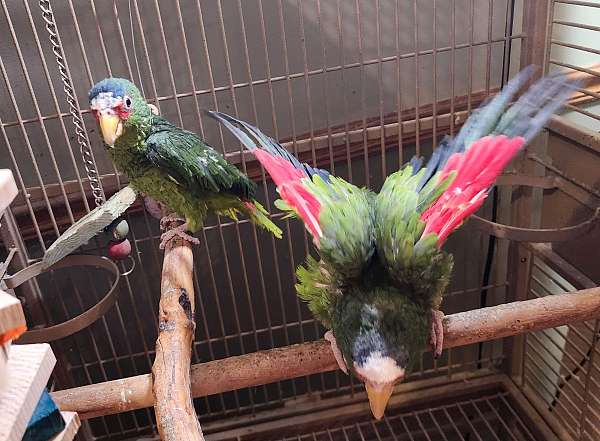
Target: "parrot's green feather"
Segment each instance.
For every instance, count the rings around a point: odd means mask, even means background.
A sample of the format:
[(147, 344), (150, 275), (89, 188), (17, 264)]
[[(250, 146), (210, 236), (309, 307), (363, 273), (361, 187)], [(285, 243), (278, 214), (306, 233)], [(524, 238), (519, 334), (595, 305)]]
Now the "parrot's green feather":
[[(382, 385), (392, 386), (405, 375), (431, 340), (438, 356), (441, 351), (438, 310), (452, 270), (453, 257), (440, 249), (447, 237), (479, 207), (497, 175), (523, 146), (537, 134), (553, 113), (573, 92), (577, 86), (557, 74), (540, 80), (513, 105), (508, 107), (514, 95), (531, 75), (532, 69), (524, 69), (498, 94), (468, 119), (455, 138), (444, 138), (423, 169), (421, 158), (414, 158), (405, 167), (389, 176), (377, 196), (291, 157), (289, 151), (251, 125), (224, 114), (215, 115), (257, 158), (271, 174), (285, 202), (278, 201), (276, 207), (299, 216), (313, 236), (321, 260), (309, 257), (305, 266), (298, 269), (297, 292), (320, 322), (333, 331), (335, 353), (342, 351), (337, 361), (367, 384), (367, 391), (380, 389)], [(498, 153), (492, 148), (501, 144), (506, 149)]]
[[(359, 188), (340, 178), (330, 176), (327, 183), (318, 175), (314, 175), (312, 179), (306, 178), (305, 185), (321, 204), (322, 208), (319, 217), (319, 223), (322, 230), (322, 235), (319, 240), (319, 253), (321, 258), (319, 262), (309, 256), (305, 266), (300, 266), (297, 271), (298, 283), (296, 287), (300, 298), (307, 302), (310, 310), (325, 327), (331, 328), (331, 309), (336, 297), (341, 294), (339, 282), (360, 278), (364, 271), (369, 265), (375, 250), (375, 231), (373, 211), (374, 194), (367, 189)], [(285, 202), (279, 200), (275, 203), (278, 208), (292, 214), (296, 213)]]
[[(320, 263), (311, 258), (297, 270), (298, 283), (296, 287), (300, 297), (308, 302), (309, 308), (323, 325), (330, 327), (332, 308), (342, 288), (359, 283), (368, 286), (379, 285), (382, 281), (396, 287), (388, 292), (395, 292), (400, 296), (409, 296), (426, 310), (439, 307), (443, 292), (447, 285), (452, 268), (452, 256), (438, 249), (434, 233), (421, 238), (425, 224), (420, 219), (420, 213), (428, 207), (450, 183), (454, 174), (437, 184), (424, 186), (420, 192), (415, 191), (423, 172), (414, 174), (410, 166), (389, 176), (378, 196), (365, 189), (360, 189), (339, 178), (331, 176), (329, 183), (325, 183), (318, 175), (305, 182), (305, 186), (318, 198), (322, 205), (319, 222), (323, 232), (319, 245)], [(382, 272), (379, 263), (370, 263), (375, 252), (386, 270)], [(289, 210), (285, 203), (280, 201), (278, 207)]]
[(211, 211), (238, 221), (238, 213), (244, 213), (256, 224), (281, 237), (281, 231), (271, 220), (262, 206), (254, 200), (255, 184), (231, 163), (194, 133), (175, 126), (165, 119), (153, 114), (138, 89), (128, 80), (112, 78), (98, 83), (90, 92), (90, 101), (100, 94), (112, 93), (122, 99), (126, 96), (131, 99), (131, 111), (128, 117), (124, 120), (122, 134), (108, 151), (117, 168), (127, 176), (133, 188), (165, 205), (172, 211), (185, 218), (189, 231), (194, 232), (200, 229), (207, 214)]
[(436, 247), (437, 238), (434, 233), (421, 237), (426, 224), (419, 217), (429, 207), (450, 184), (454, 177), (453, 173), (440, 182), (436, 175), (419, 191), (419, 183), (426, 170), (424, 169), (415, 174), (411, 164), (387, 177), (380, 192), (376, 197), (375, 212), (375, 226), (377, 251), (390, 277), (403, 293), (409, 293), (414, 299), (427, 305), (432, 304), (439, 305), (442, 293), (448, 282), (452, 267), (452, 257)]
[(356, 187), (342, 179), (330, 176), (329, 182), (325, 182), (319, 175), (314, 175), (312, 181), (306, 178), (306, 186), (317, 198), (321, 204), (321, 211), (319, 217), (319, 223), (323, 233), (320, 239), (319, 250), (322, 259), (344, 278), (349, 279), (359, 277), (375, 251), (374, 240), (375, 229), (372, 202), (374, 195), (369, 190)]
[[(318, 199), (321, 205), (321, 211), (319, 217), (319, 224), (323, 234), (319, 239), (319, 253), (322, 259), (344, 278), (349, 279), (359, 277), (375, 251), (374, 235), (375, 231), (373, 209), (374, 193), (366, 189), (357, 187), (340, 178), (330, 176), (328, 182), (324, 181), (320, 175), (314, 175), (312, 179), (306, 178), (303, 185)], [(274, 203), (277, 208), (287, 213), (286, 218), (297, 217), (296, 212), (284, 201), (280, 199)]]
[[(357, 336), (365, 336), (369, 346), (375, 351), (384, 349), (377, 346), (377, 340), (376, 335), (385, 335), (388, 354), (397, 354), (395, 358), (407, 359), (405, 368), (410, 369), (419, 358), (415, 355), (420, 353), (428, 343), (431, 316), (428, 311), (419, 304), (411, 301), (410, 297), (399, 295), (397, 289), (390, 284), (370, 282), (366, 285), (355, 285), (347, 289), (342, 296), (338, 296), (332, 315), (332, 328), (337, 344), (345, 359), (354, 361), (346, 366), (355, 373), (356, 356)], [(409, 354), (413, 356), (406, 357), (400, 354)]]
[(335, 302), (335, 298), (341, 295), (337, 282), (334, 271), (330, 268), (322, 261), (318, 261), (309, 255), (305, 265), (298, 268), (296, 273), (299, 282), (296, 286), (297, 293), (302, 300), (306, 301), (310, 310), (314, 315), (326, 328), (330, 329), (332, 325), (331, 320), (332, 309)]
[(253, 198), (255, 189), (255, 185), (233, 165), (227, 162), (223, 156), (218, 153), (195, 134), (174, 126), (163, 118), (156, 116), (151, 119), (151, 130), (145, 142), (146, 146), (146, 156), (150, 162), (172, 178), (189, 192), (202, 195), (207, 191), (217, 192), (227, 192), (245, 198)]
[(280, 238), (282, 237), (282, 232), (280, 228), (276, 225), (273, 222), (270, 218), (268, 212), (258, 201), (254, 200), (253, 204), (256, 208), (256, 210), (245, 210), (250, 219), (257, 225), (259, 225), (269, 232), (273, 234), (275, 237)]

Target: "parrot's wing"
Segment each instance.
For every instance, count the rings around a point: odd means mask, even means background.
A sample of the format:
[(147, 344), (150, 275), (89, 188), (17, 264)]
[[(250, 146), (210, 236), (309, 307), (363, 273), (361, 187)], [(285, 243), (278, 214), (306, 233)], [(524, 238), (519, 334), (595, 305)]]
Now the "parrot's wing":
[(327, 181), (330, 175), (328, 171), (311, 166), (305, 163), (301, 163), (298, 159), (276, 141), (262, 132), (257, 128), (248, 123), (221, 112), (211, 111), (207, 111), (206, 114), (226, 126), (242, 143), (249, 151), (254, 152), (258, 149), (266, 151), (272, 155), (281, 157), (293, 165), (293, 167), (299, 170), (311, 178), (315, 175), (319, 175), (322, 179)]
[(252, 198), (254, 190), (254, 185), (249, 179), (219, 153), (193, 133), (179, 128), (160, 117), (153, 117), (152, 131), (146, 140), (146, 157), (151, 163), (162, 171), (183, 188), (193, 194), (197, 193), (216, 192), (227, 192), (243, 198)]
[[(538, 81), (509, 108), (508, 104), (514, 95), (529, 77), (531, 70), (527, 68), (507, 84), (506, 88), (469, 118), (455, 139), (446, 138), (434, 153), (426, 168), (417, 188), (424, 203), (419, 206), (420, 218), (426, 224), (420, 240), (432, 241), (434, 236), (437, 247), (441, 246), (450, 234), (481, 206), (498, 176), (516, 155), (532, 138), (536, 136), (554, 113), (577, 89), (579, 82), (571, 80), (563, 74), (550, 75)], [(440, 185), (444, 185), (443, 193), (438, 191)]]
[(81, 246), (85, 244), (124, 213), (135, 201), (137, 194), (131, 187), (127, 186), (115, 194), (103, 204), (91, 211), (68, 228), (47, 250), (42, 259), (44, 269), (49, 267), (74, 251)]
[(372, 194), (326, 172), (301, 163), (275, 141), (262, 133), (259, 129), (225, 114), (214, 112), (208, 112), (211, 116), (226, 126), (256, 157), (270, 175), (275, 183), (282, 200), (277, 206), (295, 213), (303, 222), (310, 233), (322, 259), (338, 274), (343, 278), (358, 277), (374, 253), (374, 218), (372, 206)]
[(469, 118), (455, 139), (446, 137), (435, 151), (425, 167), (421, 168), (422, 158), (414, 158), (401, 170), (389, 176), (376, 200), (376, 240), (378, 253), (393, 278), (410, 284), (412, 292), (416, 290), (415, 285), (429, 286), (441, 274), (442, 281), (447, 275), (451, 266), (450, 257), (440, 252), (440, 248), (450, 234), (481, 206), (498, 176), (526, 143), (534, 137), (553, 114), (578, 86), (563, 75), (554, 75), (538, 80), (516, 103), (508, 107), (512, 98), (531, 75), (533, 69), (529, 68), (520, 73), (508, 83), (504, 89)]

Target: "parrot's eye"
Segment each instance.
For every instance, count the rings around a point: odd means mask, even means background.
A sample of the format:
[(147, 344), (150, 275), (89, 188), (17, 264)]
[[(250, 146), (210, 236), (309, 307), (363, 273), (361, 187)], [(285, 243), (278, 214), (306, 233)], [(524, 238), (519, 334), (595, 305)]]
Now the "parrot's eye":
[(132, 104), (130, 97), (126, 96), (124, 99), (125, 108), (128, 109), (130, 109)]

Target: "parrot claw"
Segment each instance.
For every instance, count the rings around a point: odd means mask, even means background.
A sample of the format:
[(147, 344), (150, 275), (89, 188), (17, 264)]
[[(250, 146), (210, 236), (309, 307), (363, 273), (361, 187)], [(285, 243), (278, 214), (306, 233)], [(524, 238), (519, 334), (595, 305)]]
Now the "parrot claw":
[(443, 323), (444, 313), (441, 311), (432, 309), (431, 312), (432, 316), (431, 327), (431, 337), (430, 342), (433, 348), (434, 358), (436, 359), (440, 357), (442, 353), (443, 349)]
[(343, 356), (337, 345), (336, 340), (334, 336), (332, 330), (326, 332), (324, 336), (325, 340), (329, 341), (331, 345), (332, 351), (340, 369), (348, 376), (348, 370)]
[[(184, 219), (172, 216), (164, 216), (160, 222), (161, 230), (167, 230), (161, 236), (161, 242), (158, 249), (164, 250), (168, 242), (177, 236), (186, 241), (190, 243), (195, 245), (199, 245), (200, 241), (198, 239), (187, 233), (187, 224)], [(169, 228), (170, 224), (175, 222), (182, 222), (184, 223), (173, 228)]]
[(180, 222), (184, 224), (185, 224), (185, 219), (176, 216), (168, 215), (169, 216), (165, 216), (160, 219), (160, 228), (165, 231), (169, 229), (169, 223)]

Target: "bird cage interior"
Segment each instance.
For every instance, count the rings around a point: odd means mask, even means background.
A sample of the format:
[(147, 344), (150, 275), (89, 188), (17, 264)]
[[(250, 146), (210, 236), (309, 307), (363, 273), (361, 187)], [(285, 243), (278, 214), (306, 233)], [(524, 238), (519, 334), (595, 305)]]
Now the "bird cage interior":
[[(83, 440), (160, 439), (151, 386), (161, 327), (159, 308), (163, 255), (160, 225), (139, 197), (126, 212), (130, 257), (100, 266), (95, 259), (74, 258), (13, 287), (9, 276), (35, 264), (70, 226), (128, 185), (128, 179), (112, 162), (89, 104), (89, 88), (108, 76), (130, 79), (157, 113), (175, 125), (198, 134), (256, 184), (256, 198), (282, 233), (281, 240), (255, 226), (242, 214), (237, 221), (209, 213), (193, 247), (193, 290), (195, 330), (191, 344), (191, 392), (195, 413), (207, 440), (514, 440), (600, 440), (600, 294), (597, 258), (600, 235), (595, 227), (600, 205), (600, 50), (600, 5), (597, 1), (437, 0), (145, 0), (0, 0), (0, 169), (11, 169), (19, 192), (0, 220), (0, 288), (21, 300), (27, 323), (26, 343), (49, 342), (57, 361), (47, 387), (59, 409), (77, 412), (83, 423), (76, 436)], [(227, 129), (210, 118), (204, 110), (217, 110), (256, 126), (299, 159), (354, 184), (379, 192), (386, 178), (416, 155), (428, 158), (446, 135), (456, 136), (469, 116), (529, 65), (536, 65), (535, 79), (555, 73), (579, 82), (563, 105), (502, 174), (481, 208), (443, 246), (455, 259), (441, 309), (458, 326), (476, 312), (483, 325), (492, 326), (503, 305), (518, 301), (552, 301), (572, 294), (583, 299), (562, 310), (573, 318), (554, 321), (547, 310), (503, 324), (495, 334), (473, 327), (460, 338), (449, 332), (440, 358), (425, 349), (405, 379), (395, 387), (383, 419), (373, 420), (363, 382), (340, 371), (323, 336), (327, 331), (296, 293), (296, 268), (316, 252), (309, 229), (274, 206), (280, 195), (265, 168)], [(106, 256), (112, 237), (101, 233), (78, 249), (77, 256)]]

